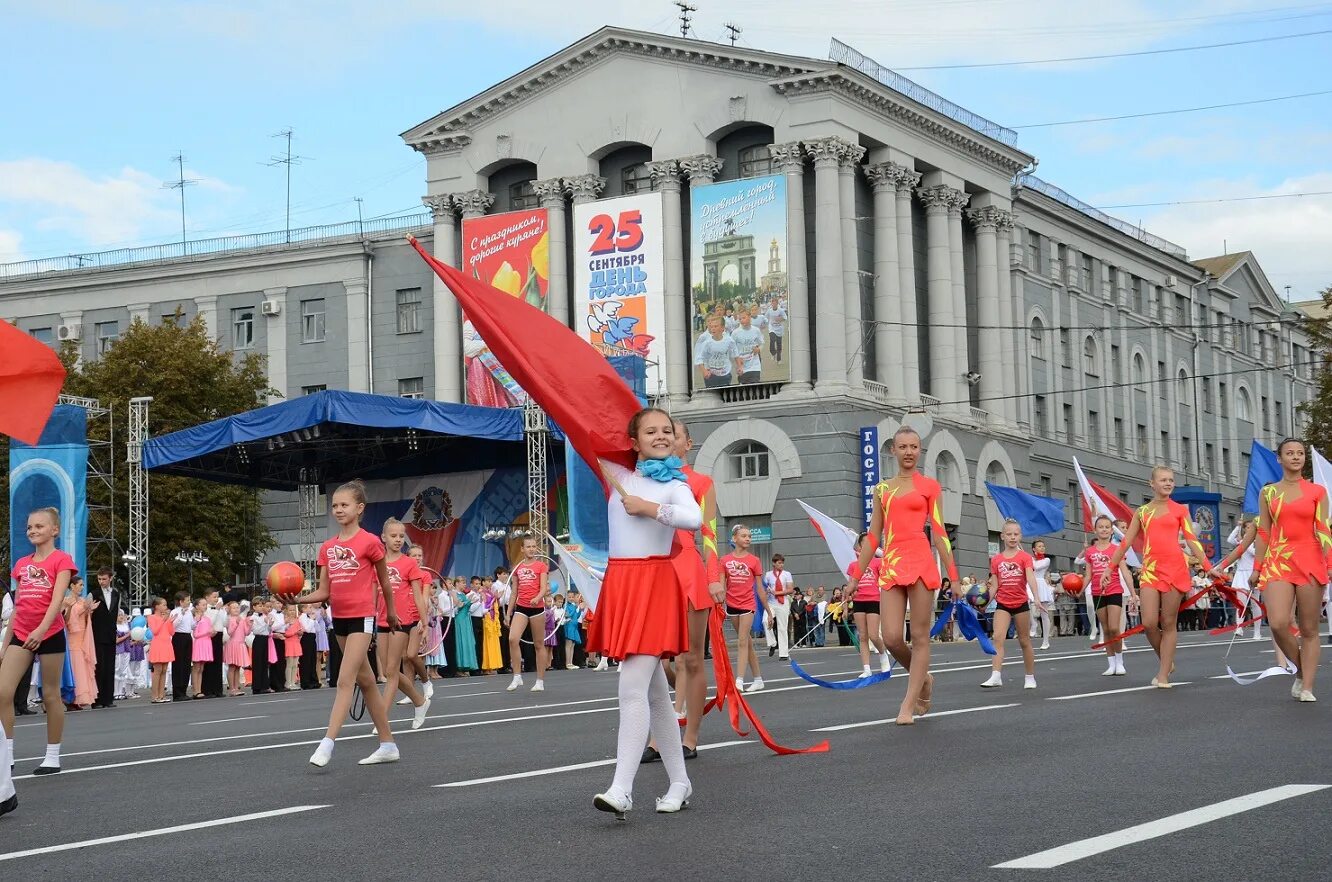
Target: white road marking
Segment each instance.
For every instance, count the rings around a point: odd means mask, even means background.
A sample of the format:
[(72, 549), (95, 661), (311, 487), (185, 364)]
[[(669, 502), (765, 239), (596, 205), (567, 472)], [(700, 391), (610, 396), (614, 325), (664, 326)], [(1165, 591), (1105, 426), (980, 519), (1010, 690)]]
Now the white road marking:
[(242, 721), (264, 719), (268, 715), (256, 715), (254, 716), (248, 716), (233, 718), (228, 718), (213, 720), (201, 721), (190, 723), (187, 725), (196, 726), (209, 725)]
[[(916, 719), (929, 719), (938, 717), (1008, 708), (1020, 706), (1018, 702), (1005, 704), (981, 706), (932, 712)], [(848, 724), (843, 724), (813, 729), (809, 731), (820, 733), (842, 731), (846, 730), (892, 724), (895, 719), (882, 719)]]
[(1285, 785), (1223, 801), (1110, 833), (1081, 840), (997, 865), (992, 868), (1027, 869), (1049, 869), (1112, 850), (1170, 834), (1281, 801), (1327, 789), (1332, 785)]
[[(1130, 687), (1071, 695), (1046, 697), (1047, 701), (1062, 701), (1142, 691), (1156, 691), (1159, 687), (1149, 685), (1136, 687)], [(1172, 687), (1190, 685), (1190, 681), (1172, 682)]]
[[(433, 786), (437, 788), (460, 788), (556, 774), (615, 765), (616, 759), (608, 759), (526, 771), (522, 772), (447, 783)], [(762, 743), (757, 741), (736, 740), (699, 746), (698, 751), (711, 750), (744, 745)]]
[(151, 837), (201, 830), (210, 830), (216, 827), (313, 811), (330, 807), (329, 805), (305, 805), (254, 813), (143, 831), (5, 853), (0, 853), (0, 861), (4, 861), (100, 846)]
[(255, 700), (240, 702), (239, 705), (246, 706), (250, 705), (278, 703), (297, 701), (297, 698), (284, 698), (268, 699), (263, 698)]

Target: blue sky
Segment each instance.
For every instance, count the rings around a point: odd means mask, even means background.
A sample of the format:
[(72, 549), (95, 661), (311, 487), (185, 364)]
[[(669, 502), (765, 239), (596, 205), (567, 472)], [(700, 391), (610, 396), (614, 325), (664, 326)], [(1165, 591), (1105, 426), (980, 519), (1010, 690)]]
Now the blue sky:
[[(0, 262), (168, 241), (180, 237), (177, 194), (160, 186), (174, 176), (173, 153), (187, 156), (189, 236), (197, 238), (282, 229), (283, 171), (264, 164), (284, 146), (272, 134), (292, 126), (297, 154), (307, 157), (293, 175), (293, 226), (355, 220), (359, 195), (365, 217), (415, 210), (424, 191), (424, 161), (402, 144), (398, 133), (497, 82), (606, 23), (673, 31), (676, 11), (666, 0), (647, 0), (607, 22), (604, 4), (575, 0), (493, 0), (488, 4), (411, 0), (375, 5), (343, 0), (231, 3), (208, 0), (50, 0), (41, 4), (0, 0), (8, 38), (0, 66), (7, 126), (0, 142)], [(1188, 114), (1020, 131), (1019, 146), (1040, 158), (1038, 174), (1094, 205), (1133, 205), (1110, 212), (1183, 245), (1195, 257), (1252, 248), (1276, 286), (1299, 300), (1332, 283), (1332, 195), (1158, 207), (1138, 204), (1332, 191), (1332, 100), (1330, 95)], [(804, 0), (695, 0), (694, 36), (721, 40), (725, 20), (738, 23), (744, 46), (826, 57), (829, 37), (837, 36), (889, 67), (900, 68), (1130, 52), (1332, 30), (1332, 3), (1102, 0), (1091, 7), (1062, 0), (831, 0), (813, 21)], [(1155, 111), (1332, 90), (1332, 32), (1303, 38), (1173, 54), (1022, 67), (902, 71), (950, 100), (1008, 126)]]

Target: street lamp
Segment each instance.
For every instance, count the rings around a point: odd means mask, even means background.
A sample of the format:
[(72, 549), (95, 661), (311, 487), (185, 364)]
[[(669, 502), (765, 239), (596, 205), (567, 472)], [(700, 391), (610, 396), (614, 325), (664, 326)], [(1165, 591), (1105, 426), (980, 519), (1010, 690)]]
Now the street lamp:
[(206, 564), (210, 562), (205, 553), (201, 551), (193, 551), (187, 552), (183, 550), (176, 555), (174, 559), (178, 562), (186, 564), (188, 570), (189, 590), (192, 598), (194, 589), (193, 570), (195, 565)]

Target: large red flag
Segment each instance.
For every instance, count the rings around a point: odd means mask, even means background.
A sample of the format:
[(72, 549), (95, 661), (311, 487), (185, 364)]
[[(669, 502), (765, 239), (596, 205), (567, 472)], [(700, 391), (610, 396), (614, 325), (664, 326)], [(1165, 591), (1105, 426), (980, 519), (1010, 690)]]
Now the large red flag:
[(67, 373), (56, 353), (49, 347), (5, 321), (0, 321), (0, 431), (29, 445), (36, 445), (57, 401)]
[(507, 371), (560, 428), (572, 446), (598, 476), (602, 473), (598, 458), (633, 468), (636, 460), (627, 435), (628, 421), (643, 405), (600, 352), (559, 321), (543, 311), (436, 260), (424, 250), (414, 236), (407, 239), (453, 293), (490, 350)]

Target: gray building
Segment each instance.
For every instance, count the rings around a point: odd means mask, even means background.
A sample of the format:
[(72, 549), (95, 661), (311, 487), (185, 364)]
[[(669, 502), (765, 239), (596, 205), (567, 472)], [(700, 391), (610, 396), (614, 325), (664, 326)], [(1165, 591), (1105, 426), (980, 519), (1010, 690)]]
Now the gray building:
[[(1311, 346), (1249, 252), (1192, 261), (1181, 248), (1093, 209), (1029, 173), (1035, 159), (1015, 146), (1015, 133), (967, 112), (838, 45), (836, 63), (608, 27), (403, 133), (406, 144), (427, 156), (424, 216), (296, 232), (206, 242), (0, 267), (0, 305), (20, 327), (47, 341), (80, 338), (85, 358), (96, 358), (135, 317), (151, 322), (200, 312), (225, 346), (268, 354), (272, 385), (288, 398), (325, 388), (461, 400), (464, 388), (460, 317), (456, 302), (401, 239), (409, 229), (442, 261), (459, 263), (461, 219), (538, 205), (550, 212), (550, 311), (567, 322), (573, 313), (571, 205), (649, 190), (663, 194), (667, 355), (664, 403), (690, 423), (700, 468), (714, 475), (724, 518), (766, 528), (804, 582), (833, 582), (836, 575), (797, 498), (852, 524), (862, 517), (861, 428), (876, 427), (883, 446), (903, 422), (923, 430), (926, 471), (941, 481), (963, 572), (981, 569), (1000, 522), (983, 486), (987, 480), (1069, 499), (1067, 529), (1049, 543), (1057, 557), (1072, 554), (1083, 540), (1071, 456), (1077, 455), (1094, 478), (1134, 506), (1146, 498), (1149, 465), (1171, 463), (1183, 482), (1223, 494), (1222, 523), (1236, 514), (1252, 438), (1269, 443), (1299, 430), (1298, 407), (1312, 396)], [(788, 242), (778, 271), (787, 290), (789, 382), (690, 390), (690, 347), (689, 210), (691, 190), (706, 183), (765, 175), (786, 176)], [(294, 502), (275, 495), (267, 509), (283, 544), (273, 556), (289, 556), (296, 541)]]

